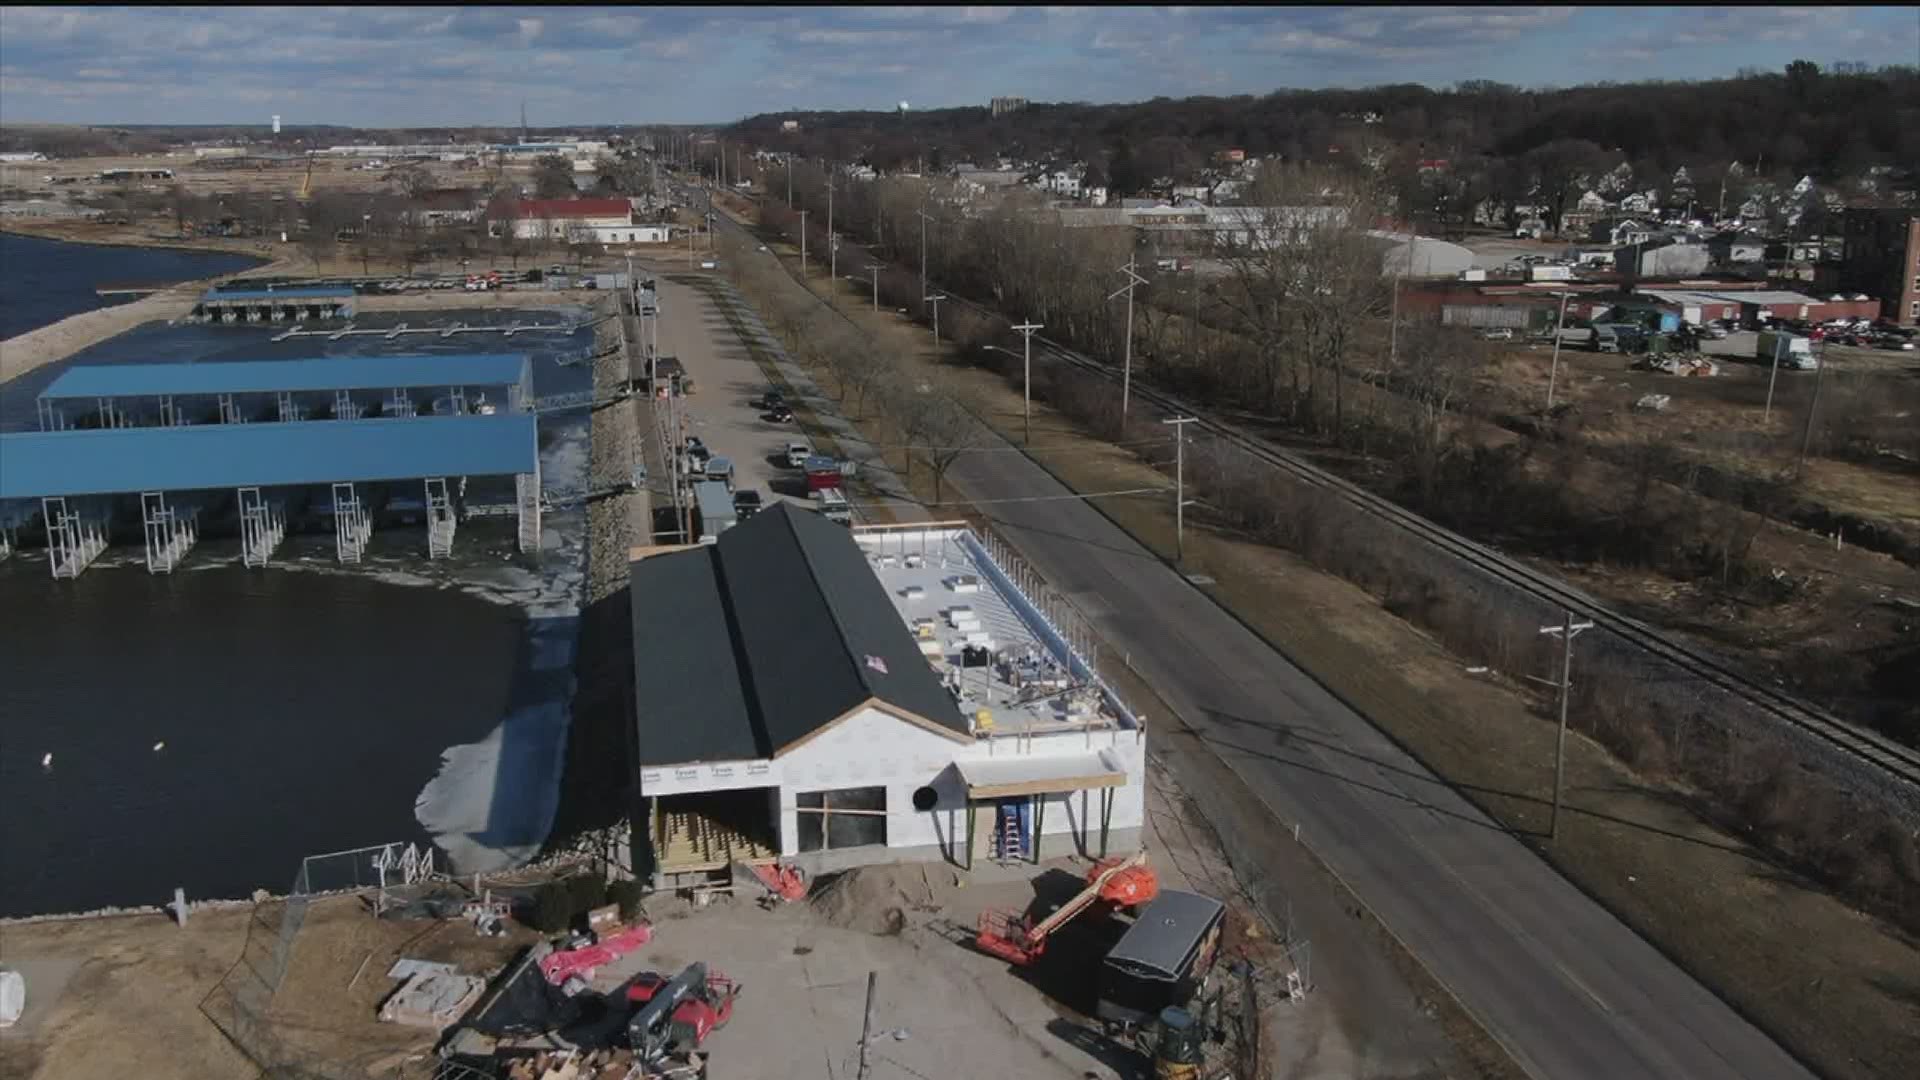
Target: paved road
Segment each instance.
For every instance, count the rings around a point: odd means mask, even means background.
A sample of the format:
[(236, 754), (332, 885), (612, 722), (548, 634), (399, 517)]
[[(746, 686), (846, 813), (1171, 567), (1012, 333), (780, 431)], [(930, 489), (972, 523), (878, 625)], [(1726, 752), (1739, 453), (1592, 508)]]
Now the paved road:
[[(1728, 1080), (1811, 1078), (1794, 1059), (1386, 739), (1382, 734), (1088, 505), (1075, 500), (991, 504), (991, 515), (1045, 579), (1074, 599), (1112, 647), (1130, 653), (1145, 676), (1282, 823), (1301, 823), (1305, 838), (1534, 1076), (1562, 1080), (1676, 1077)], [(1024, 456), (997, 452), (959, 460), (949, 477), (969, 499), (998, 500), (1067, 495), (1063, 486)], [(983, 446), (1008, 445), (988, 432)]]
[[(1283, 823), (1300, 822), (1308, 841), (1534, 1076), (1556, 1080), (1676, 1077), (1741, 1079), (1811, 1077), (1783, 1050), (1394, 746), (1385, 737), (1084, 502), (996, 503), (993, 515), (1046, 579), (1073, 597), (1114, 647), (1129, 652), (1145, 676)], [(972, 500), (1064, 495), (1063, 486), (1019, 454), (992, 454), (960, 460), (950, 477)]]

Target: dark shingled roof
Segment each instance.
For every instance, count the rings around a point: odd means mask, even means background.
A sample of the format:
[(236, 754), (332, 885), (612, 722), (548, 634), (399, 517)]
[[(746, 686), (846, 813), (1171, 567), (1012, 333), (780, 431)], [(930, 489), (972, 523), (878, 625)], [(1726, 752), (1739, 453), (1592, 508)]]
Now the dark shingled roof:
[(643, 559), (631, 568), (639, 758), (643, 766), (773, 757), (871, 698), (965, 737), (969, 726), (919, 649), (848, 530), (813, 513), (784, 502), (724, 532), (715, 546)]

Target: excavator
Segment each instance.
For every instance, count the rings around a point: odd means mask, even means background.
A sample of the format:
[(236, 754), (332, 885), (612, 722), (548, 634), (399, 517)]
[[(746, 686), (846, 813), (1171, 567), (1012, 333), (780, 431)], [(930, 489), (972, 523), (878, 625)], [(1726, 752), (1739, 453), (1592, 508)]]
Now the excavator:
[(313, 156), (309, 154), (306, 172), (302, 183), (296, 197), (299, 202), (304, 203), (310, 200), (314, 162)]
[(1158, 877), (1148, 865), (1144, 850), (1125, 858), (1102, 860), (1089, 869), (1085, 887), (1053, 913), (1035, 923), (1022, 913), (1002, 910), (987, 910), (980, 915), (975, 944), (982, 951), (1022, 967), (1032, 964), (1043, 954), (1048, 938), (1079, 915), (1098, 904), (1108, 908), (1134, 908), (1152, 901), (1159, 893)]

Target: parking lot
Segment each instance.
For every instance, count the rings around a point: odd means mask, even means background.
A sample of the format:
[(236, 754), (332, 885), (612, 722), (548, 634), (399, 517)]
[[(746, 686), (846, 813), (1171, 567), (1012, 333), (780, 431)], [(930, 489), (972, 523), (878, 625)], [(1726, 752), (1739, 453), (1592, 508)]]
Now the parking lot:
[(786, 465), (787, 441), (805, 437), (793, 423), (772, 423), (754, 403), (767, 388), (770, 381), (723, 316), (700, 289), (673, 281), (666, 272), (655, 274), (660, 305), (659, 354), (679, 358), (694, 386), (694, 393), (682, 399), (689, 420), (688, 433), (700, 438), (714, 455), (730, 459), (734, 465), (736, 490), (757, 489), (769, 507), (778, 498), (810, 507), (803, 473)]

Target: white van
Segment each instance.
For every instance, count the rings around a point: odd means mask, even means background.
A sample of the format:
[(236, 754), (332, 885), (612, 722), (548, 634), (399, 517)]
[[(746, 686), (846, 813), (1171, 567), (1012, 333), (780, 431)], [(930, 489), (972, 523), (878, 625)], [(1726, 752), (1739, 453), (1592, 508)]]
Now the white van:
[(813, 454), (813, 450), (809, 443), (803, 440), (789, 441), (786, 447), (786, 459), (789, 466), (796, 469), (805, 467), (807, 461)]

